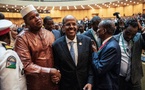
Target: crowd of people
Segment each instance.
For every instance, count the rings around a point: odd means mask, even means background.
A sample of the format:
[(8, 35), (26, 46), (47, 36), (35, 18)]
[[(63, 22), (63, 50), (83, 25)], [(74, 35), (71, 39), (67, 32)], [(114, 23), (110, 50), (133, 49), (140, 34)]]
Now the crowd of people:
[(18, 28), (10, 21), (6, 19), (2, 13), (0, 13), (0, 90), (141, 90), (141, 79), (143, 76), (142, 64), (141, 57), (142, 49), (145, 49), (145, 29), (139, 18), (134, 17), (128, 18), (125, 20), (121, 19), (119, 25), (123, 23), (123, 27), (121, 31), (117, 31), (118, 29), (115, 20), (109, 19), (103, 19), (98, 16), (94, 16), (90, 21), (86, 16), (83, 21), (78, 21), (74, 15), (68, 15), (64, 17), (61, 24), (56, 24), (50, 16), (45, 17), (43, 20), (33, 5), (28, 5), (21, 10), (21, 14), (25, 23), (24, 28)]

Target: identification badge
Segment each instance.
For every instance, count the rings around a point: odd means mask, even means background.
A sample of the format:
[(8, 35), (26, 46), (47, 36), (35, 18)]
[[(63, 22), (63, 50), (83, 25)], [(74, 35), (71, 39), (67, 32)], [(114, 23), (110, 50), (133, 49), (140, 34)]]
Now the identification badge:
[(14, 56), (10, 56), (7, 58), (6, 67), (7, 68), (16, 69), (16, 58)]

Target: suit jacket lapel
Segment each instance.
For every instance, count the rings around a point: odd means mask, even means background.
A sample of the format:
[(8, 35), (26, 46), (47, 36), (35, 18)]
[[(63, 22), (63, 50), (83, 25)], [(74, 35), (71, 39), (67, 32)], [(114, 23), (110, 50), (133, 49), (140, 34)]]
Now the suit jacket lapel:
[(110, 40), (111, 42), (114, 38), (115, 37), (111, 37), (107, 42), (102, 48), (103, 49), (101, 49), (97, 52), (100, 53), (108, 44), (109, 42), (110, 44)]
[(75, 64), (72, 58), (67, 45), (65, 37), (65, 35), (63, 39), (61, 46), (62, 44), (61, 48), (62, 46), (62, 52), (63, 50), (65, 57), (66, 55), (67, 61), (68, 62), (69, 62), (73, 64), (75, 67)]
[(78, 66), (81, 59), (81, 55), (83, 48), (83, 46), (82, 37), (78, 35), (77, 37), (77, 41), (78, 53), (78, 62), (77, 64)]

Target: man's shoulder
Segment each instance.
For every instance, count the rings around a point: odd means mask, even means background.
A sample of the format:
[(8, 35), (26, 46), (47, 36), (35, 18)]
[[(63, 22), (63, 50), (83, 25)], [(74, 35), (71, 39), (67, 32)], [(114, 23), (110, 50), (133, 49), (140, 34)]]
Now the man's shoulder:
[(83, 34), (81, 34), (76, 36), (84, 39), (89, 39), (91, 38)]
[(82, 34), (85, 35), (90, 34), (92, 29), (89, 29)]
[(52, 32), (59, 33), (61, 32), (58, 30), (52, 30)]
[(56, 41), (52, 44), (54, 45), (59, 44), (65, 41), (65, 36), (63, 36), (55, 40)]
[(114, 35), (113, 36), (115, 40), (119, 40), (119, 39), (121, 35), (121, 33)]

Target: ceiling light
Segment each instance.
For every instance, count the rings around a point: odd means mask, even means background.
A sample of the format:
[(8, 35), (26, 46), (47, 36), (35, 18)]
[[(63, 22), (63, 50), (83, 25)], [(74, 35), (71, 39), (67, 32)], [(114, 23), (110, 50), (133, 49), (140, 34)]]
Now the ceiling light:
[(39, 9), (41, 7), (39, 6), (36, 8)]
[(47, 5), (44, 9), (45, 11), (47, 9)]
[(61, 5), (59, 9), (61, 10), (62, 9)]
[(76, 8), (78, 7), (74, 6), (75, 9), (78, 9)]
[(69, 10), (69, 6), (67, 6), (68, 11)]
[(80, 6), (84, 9), (85, 9), (83, 5)]
[(88, 5), (91, 9), (94, 9), (92, 6)]
[(51, 10), (54, 10), (55, 7), (53, 6)]

